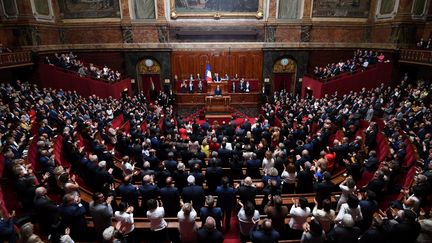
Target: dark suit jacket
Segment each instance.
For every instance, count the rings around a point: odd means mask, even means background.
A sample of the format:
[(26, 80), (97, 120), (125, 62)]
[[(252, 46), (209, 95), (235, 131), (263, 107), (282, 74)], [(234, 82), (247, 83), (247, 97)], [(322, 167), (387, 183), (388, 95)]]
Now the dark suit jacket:
[(229, 165), (229, 159), (232, 158), (232, 151), (225, 148), (220, 148), (218, 151), (218, 156), (222, 162), (222, 164), (224, 167)]
[(335, 189), (335, 185), (331, 182), (323, 182), (321, 183), (317, 183), (315, 186), (316, 195), (316, 199), (318, 203), (319, 207), (321, 205), (323, 200), (326, 199), (331, 199), (331, 194)]
[(297, 184), (297, 188), (296, 192), (299, 193), (309, 193), (313, 192), (313, 181), (314, 179), (313, 174), (312, 172), (303, 170), (303, 171), (298, 172), (297, 177), (298, 181)]
[(357, 227), (350, 228), (342, 227), (338, 226), (340, 227), (336, 227), (331, 231), (330, 232), (328, 236), (329, 242), (334, 243), (357, 243), (361, 232), (359, 228)]
[(240, 200), (244, 205), (245, 203), (245, 202), (249, 201), (255, 204), (255, 197), (257, 193), (257, 189), (255, 187), (242, 185), (236, 191), (239, 196)]
[(142, 199), (142, 206), (145, 211), (147, 210), (147, 204), (146, 202), (150, 199), (156, 199), (159, 194), (159, 189), (155, 184), (151, 184), (147, 183), (148, 184), (144, 184), (139, 187), (139, 192), (141, 193)]
[(189, 176), (187, 172), (182, 171), (178, 171), (174, 173), (173, 176), (175, 183), (176, 187), (178, 188), (179, 192), (182, 192), (183, 188), (187, 186), (187, 177)]
[(85, 210), (84, 206), (80, 206), (76, 203), (66, 205), (62, 205), (60, 209), (60, 214), (62, 218), (62, 223), (63, 227), (69, 227), (71, 231), (71, 235), (74, 239), (78, 238), (82, 238), (82, 235), (86, 233), (87, 227), (87, 222), (85, 218), (86, 208)]
[(221, 96), (222, 94), (222, 90), (220, 89), (215, 89), (214, 94), (214, 95)]
[(202, 228), (197, 231), (198, 242), (201, 243), (221, 243), (224, 241), (224, 237), (222, 233), (221, 232), (216, 230), (212, 231), (210, 231), (205, 228)]
[(131, 205), (137, 208), (138, 204), (139, 188), (138, 188), (133, 185), (129, 183), (130, 184), (121, 184), (117, 189), (117, 195), (121, 196), (123, 202), (127, 202), (130, 206)]
[(231, 187), (225, 188), (222, 186), (218, 186), (216, 190), (216, 195), (218, 196), (217, 205), (223, 209), (228, 209), (228, 210), (232, 208), (234, 204), (236, 196), (236, 194), (235, 190)]
[(262, 162), (258, 159), (254, 159), (256, 160), (248, 160), (246, 163), (247, 175), (254, 179), (262, 178), (261, 177), (260, 170)]
[(221, 185), (221, 180), (224, 175), (223, 169), (220, 167), (208, 167), (206, 170), (206, 172), (205, 177), (207, 182), (208, 188), (210, 194), (214, 194), (215, 191), (217, 186)]
[(265, 231), (259, 230), (258, 231), (257, 227), (254, 227), (250, 232), (250, 237), (252, 241), (252, 242), (267, 243), (277, 243), (280, 237), (280, 233), (273, 229), (272, 230), (272, 231), (268, 233), (263, 232)]
[(52, 225), (58, 222), (59, 210), (59, 208), (52, 201), (45, 197), (35, 197), (34, 204), (35, 211), (37, 215), (37, 219), (39, 223), (39, 225), (41, 229), (44, 233), (49, 233), (48, 231)]
[(191, 185), (184, 188), (183, 189), (182, 196), (183, 202), (193, 202), (193, 207), (197, 209), (196, 211), (199, 212), (198, 208), (199, 209), (204, 206), (205, 196), (203, 188), (200, 186), (195, 185)]
[(178, 189), (175, 187), (167, 186), (165, 187), (160, 189), (160, 194), (163, 204), (165, 211), (165, 216), (170, 217), (176, 217), (178, 212), (180, 209), (180, 195)]

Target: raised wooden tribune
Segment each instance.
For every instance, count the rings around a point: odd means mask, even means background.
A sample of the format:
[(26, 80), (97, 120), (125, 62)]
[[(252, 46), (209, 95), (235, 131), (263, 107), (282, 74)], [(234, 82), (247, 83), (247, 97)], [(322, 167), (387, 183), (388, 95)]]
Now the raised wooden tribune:
[(229, 96), (206, 96), (205, 99), (205, 104), (206, 112), (211, 113), (219, 114), (222, 113), (222, 114), (231, 113), (231, 106), (230, 108), (231, 101), (231, 97)]

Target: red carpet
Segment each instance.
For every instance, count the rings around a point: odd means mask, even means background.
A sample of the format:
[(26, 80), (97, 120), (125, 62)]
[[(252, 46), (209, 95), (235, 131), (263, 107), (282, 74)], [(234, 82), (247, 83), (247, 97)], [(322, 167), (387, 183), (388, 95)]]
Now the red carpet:
[(229, 231), (229, 232), (224, 233), (225, 238), (224, 242), (229, 243), (240, 243), (239, 232), (238, 223), (236, 217), (237, 214), (235, 214), (234, 211), (231, 217), (231, 227)]

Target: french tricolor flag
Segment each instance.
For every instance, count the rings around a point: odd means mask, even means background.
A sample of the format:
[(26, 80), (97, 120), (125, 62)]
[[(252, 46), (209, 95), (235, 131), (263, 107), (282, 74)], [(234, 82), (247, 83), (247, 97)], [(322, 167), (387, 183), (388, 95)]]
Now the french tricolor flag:
[(205, 78), (205, 79), (207, 82), (211, 82), (212, 80), (212, 76), (210, 68), (210, 64), (208, 62), (206, 65)]

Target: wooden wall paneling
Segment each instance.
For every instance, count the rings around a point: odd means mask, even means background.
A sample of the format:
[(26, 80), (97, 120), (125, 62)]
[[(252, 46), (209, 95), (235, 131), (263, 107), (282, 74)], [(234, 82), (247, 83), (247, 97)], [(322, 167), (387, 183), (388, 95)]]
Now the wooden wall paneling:
[(263, 55), (261, 51), (235, 52), (226, 51), (224, 52), (191, 52), (180, 51), (172, 53), (172, 73), (178, 75), (180, 79), (188, 78), (190, 74), (196, 75), (199, 72), (203, 77), (207, 61), (210, 65), (212, 73), (218, 72), (222, 77), (226, 73), (232, 77), (237, 73), (240, 77), (261, 79), (262, 75), (262, 71)]

